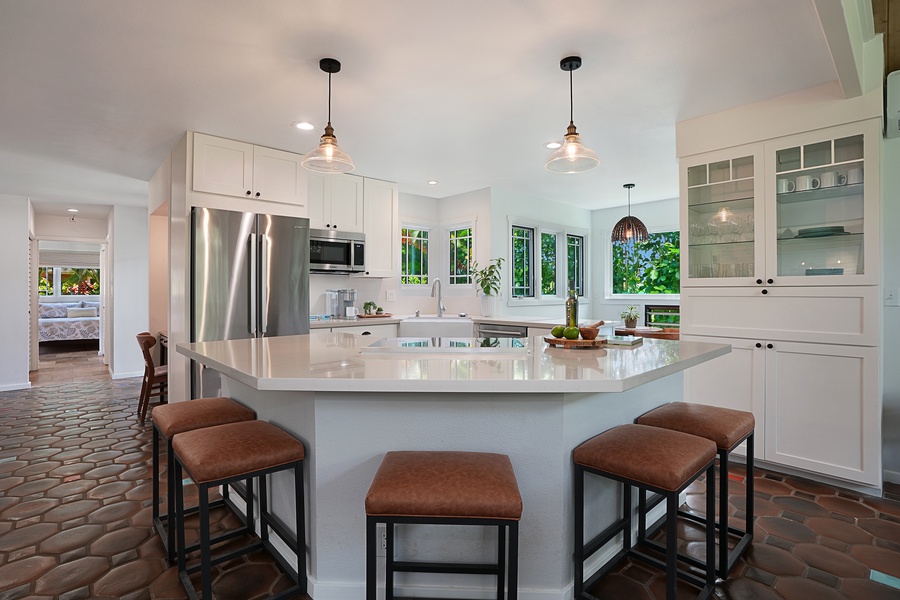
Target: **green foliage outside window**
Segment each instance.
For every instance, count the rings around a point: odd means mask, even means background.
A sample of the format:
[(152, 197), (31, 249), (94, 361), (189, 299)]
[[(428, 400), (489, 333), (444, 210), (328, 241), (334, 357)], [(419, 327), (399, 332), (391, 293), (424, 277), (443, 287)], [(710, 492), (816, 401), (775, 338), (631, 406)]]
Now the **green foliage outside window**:
[(450, 273), (449, 284), (472, 284), (472, 278), (469, 268), (473, 255), (473, 232), (472, 228), (462, 228), (449, 231), (450, 245)]
[(584, 295), (584, 270), (583, 266), (584, 248), (584, 237), (569, 234), (567, 237), (567, 282), (574, 282), (578, 297)]
[(513, 226), (512, 231), (512, 281), (511, 292), (513, 297), (534, 297), (534, 291), (532, 286), (533, 278), (533, 250), (532, 243), (534, 232), (531, 228)]
[(402, 228), (401, 257), (401, 284), (428, 284), (428, 231)]
[(73, 268), (61, 270), (61, 291), (62, 295), (99, 295), (100, 289), (99, 270), (87, 268)]
[(40, 267), (38, 271), (38, 292), (40, 296), (54, 296), (53, 273), (53, 267)]
[(647, 242), (612, 243), (613, 294), (680, 294), (680, 236), (678, 230), (673, 232), (651, 233)]
[(557, 263), (556, 248), (557, 236), (554, 234), (541, 233), (541, 270), (542, 274), (541, 285), (541, 293), (544, 295), (556, 295), (556, 287)]

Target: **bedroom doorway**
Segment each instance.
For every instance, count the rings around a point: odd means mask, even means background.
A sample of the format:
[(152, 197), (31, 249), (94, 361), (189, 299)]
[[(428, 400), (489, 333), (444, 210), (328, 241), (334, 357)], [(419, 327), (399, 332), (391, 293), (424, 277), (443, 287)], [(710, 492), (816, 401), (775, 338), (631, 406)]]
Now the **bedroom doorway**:
[[(31, 252), (32, 268), (32, 283), (30, 287), (33, 295), (31, 338), (31, 372), (55, 369), (59, 377), (67, 370), (73, 372), (67, 377), (86, 376), (90, 380), (97, 375), (93, 362), (105, 368), (103, 336), (105, 332), (105, 276), (106, 270), (103, 266), (105, 243), (53, 240), (38, 240), (35, 252)], [(73, 356), (86, 363), (82, 365), (73, 362)], [(39, 378), (50, 379), (42, 373)]]

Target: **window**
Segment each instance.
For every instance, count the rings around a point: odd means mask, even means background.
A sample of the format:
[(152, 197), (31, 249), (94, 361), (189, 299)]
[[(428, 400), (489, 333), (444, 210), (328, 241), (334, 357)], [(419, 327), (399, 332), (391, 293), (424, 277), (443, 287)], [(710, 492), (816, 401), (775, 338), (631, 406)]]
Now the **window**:
[(71, 295), (100, 295), (100, 270), (95, 268), (84, 268), (62, 267), (43, 266), (38, 268), (38, 292), (40, 296)]
[(465, 228), (455, 228), (449, 230), (449, 250), (450, 264), (449, 285), (467, 285), (472, 283), (473, 279), (469, 272), (469, 266), (473, 258), (473, 227), (467, 227)]
[(648, 305), (645, 306), (645, 313), (644, 326), (661, 326), (664, 328), (676, 328), (680, 327), (680, 309), (679, 305)]
[(649, 239), (644, 242), (613, 242), (611, 253), (612, 295), (645, 295), (649, 294), (676, 295), (680, 293), (680, 231), (649, 233)]
[[(585, 296), (585, 269), (586, 235), (566, 232), (564, 227), (547, 224), (543, 226), (527, 226), (511, 225), (512, 247), (512, 298), (551, 299), (559, 303), (566, 295), (570, 285), (574, 285), (579, 296)], [(534, 281), (535, 274), (539, 274), (540, 282)], [(540, 239), (540, 247), (536, 248), (536, 241)]]
[(512, 278), (511, 293), (512, 297), (534, 297), (533, 278), (533, 250), (534, 228), (512, 226)]
[(414, 284), (424, 285), (428, 284), (428, 230), (420, 229), (402, 228), (401, 233), (401, 284)]

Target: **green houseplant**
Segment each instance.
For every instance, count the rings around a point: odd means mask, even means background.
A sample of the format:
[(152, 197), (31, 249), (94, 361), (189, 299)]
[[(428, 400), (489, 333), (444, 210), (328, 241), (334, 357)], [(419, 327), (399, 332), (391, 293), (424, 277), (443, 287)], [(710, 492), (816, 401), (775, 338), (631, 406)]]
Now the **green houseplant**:
[(364, 314), (368, 315), (375, 314), (377, 306), (376, 302), (372, 301), (366, 301), (363, 305)]
[(494, 309), (495, 299), (500, 290), (501, 282), (501, 267), (504, 259), (501, 256), (490, 260), (485, 267), (480, 268), (476, 260), (472, 262), (469, 271), (482, 292), (482, 316), (492, 316)]
[(624, 321), (626, 328), (635, 328), (638, 319), (640, 315), (639, 309), (637, 305), (627, 305), (625, 309), (620, 314), (620, 316)]

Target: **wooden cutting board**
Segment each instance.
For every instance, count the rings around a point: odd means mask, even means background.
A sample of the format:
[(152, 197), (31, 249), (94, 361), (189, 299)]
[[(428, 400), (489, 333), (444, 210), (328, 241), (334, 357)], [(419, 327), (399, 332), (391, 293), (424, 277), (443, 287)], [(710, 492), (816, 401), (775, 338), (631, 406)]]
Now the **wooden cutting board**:
[(605, 346), (607, 343), (607, 338), (599, 338), (592, 340), (576, 339), (578, 340), (571, 340), (564, 338), (555, 338), (551, 336), (546, 336), (542, 339), (551, 346), (567, 348), (593, 348)]

